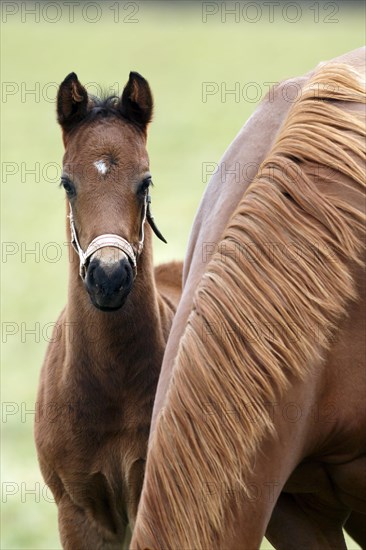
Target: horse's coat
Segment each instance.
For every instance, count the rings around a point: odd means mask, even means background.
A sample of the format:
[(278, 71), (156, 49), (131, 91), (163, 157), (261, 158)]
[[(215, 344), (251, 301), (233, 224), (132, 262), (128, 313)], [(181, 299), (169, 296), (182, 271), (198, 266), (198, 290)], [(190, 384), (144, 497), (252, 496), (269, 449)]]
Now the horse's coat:
[[(144, 486), (131, 549), (257, 549), (265, 533), (278, 549), (345, 548), (341, 529), (351, 511), (366, 513), (365, 446), (365, 344), (363, 246), (365, 217), (364, 194), (365, 179), (364, 82), (365, 49), (361, 49), (321, 66), (296, 82), (302, 92), (295, 104), (287, 105), (280, 93), (285, 83), (274, 89), (274, 101), (265, 100), (224, 156), (230, 167), (236, 160), (253, 168), (241, 187), (231, 177), (223, 186), (215, 176), (206, 191), (194, 225), (184, 269), (185, 287), (166, 350), (155, 406), (155, 425), (151, 435)], [(349, 530), (357, 537), (357, 515)]]

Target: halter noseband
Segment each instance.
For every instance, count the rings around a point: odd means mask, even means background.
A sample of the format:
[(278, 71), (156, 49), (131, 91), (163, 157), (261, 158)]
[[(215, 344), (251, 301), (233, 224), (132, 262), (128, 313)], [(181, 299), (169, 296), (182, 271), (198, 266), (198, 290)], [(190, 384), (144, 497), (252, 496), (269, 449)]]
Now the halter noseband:
[(70, 203), (70, 212), (69, 216), (71, 236), (71, 244), (79, 256), (80, 261), (79, 274), (83, 281), (86, 275), (86, 269), (89, 258), (98, 250), (107, 247), (117, 248), (118, 249), (125, 253), (129, 260), (133, 269), (134, 277), (135, 279), (137, 272), (137, 258), (142, 252), (144, 241), (144, 225), (146, 220), (148, 205), (151, 201), (150, 197), (146, 195), (144, 203), (142, 223), (140, 233), (140, 239), (137, 247), (137, 251), (135, 252), (134, 248), (126, 239), (115, 234), (104, 234), (97, 237), (89, 244), (85, 252), (83, 250), (78, 239), (77, 233), (74, 221), (72, 208)]
[(83, 250), (78, 239), (77, 233), (74, 221), (71, 203), (69, 203), (70, 209), (69, 219), (70, 221), (71, 243), (73, 247), (79, 256), (80, 262), (79, 273), (81, 278), (85, 280), (87, 262), (91, 255), (95, 253), (96, 251), (105, 247), (111, 247), (116, 248), (124, 252), (128, 258), (132, 266), (135, 279), (137, 272), (137, 259), (141, 253), (143, 248), (145, 234), (144, 229), (146, 219), (157, 237), (165, 243), (167, 242), (155, 224), (154, 218), (151, 212), (151, 196), (147, 194), (144, 201), (143, 213), (140, 234), (140, 238), (136, 252), (133, 246), (125, 239), (115, 234), (104, 234), (97, 237), (90, 243), (85, 252)]

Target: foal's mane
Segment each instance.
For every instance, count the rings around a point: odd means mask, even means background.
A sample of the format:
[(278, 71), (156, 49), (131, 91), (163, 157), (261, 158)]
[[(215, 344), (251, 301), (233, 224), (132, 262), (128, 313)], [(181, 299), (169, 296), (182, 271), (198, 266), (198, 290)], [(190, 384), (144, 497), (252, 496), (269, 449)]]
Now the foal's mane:
[(108, 95), (107, 92), (102, 92), (101, 97), (93, 96), (90, 97), (89, 107), (87, 113), (87, 117), (89, 121), (94, 120), (97, 116), (104, 117), (114, 117), (121, 118), (122, 116), (118, 108), (120, 102), (120, 98), (115, 95)]
[(115, 95), (108, 94), (108, 91), (102, 91), (100, 97), (93, 95), (89, 96), (89, 101), (87, 111), (85, 117), (82, 119), (81, 124), (86, 124), (102, 119), (116, 119), (123, 120), (136, 128), (140, 128), (125, 117), (121, 109), (121, 98)]
[[(362, 165), (364, 161), (364, 123), (360, 110), (347, 108), (347, 103), (365, 103), (365, 91), (359, 75), (346, 65), (328, 63), (321, 67), (309, 80), (291, 109), (273, 147), (234, 213), (196, 291), (193, 307), (177, 355), (165, 406), (160, 413), (150, 447), (142, 504), (137, 524), (137, 548), (143, 539), (155, 542), (154, 548), (206, 549), (224, 547), (220, 535), (224, 523), (233, 528), (232, 517), (222, 496), (239, 487), (246, 492), (246, 479), (252, 468), (253, 457), (263, 439), (276, 431), (267, 402), (277, 402), (295, 378), (304, 378), (311, 368), (323, 361), (335, 329), (349, 302), (357, 297), (351, 267), (360, 264), (365, 217), (341, 193), (353, 193), (361, 200), (365, 177)], [(216, 488), (204, 501), (210, 485)]]

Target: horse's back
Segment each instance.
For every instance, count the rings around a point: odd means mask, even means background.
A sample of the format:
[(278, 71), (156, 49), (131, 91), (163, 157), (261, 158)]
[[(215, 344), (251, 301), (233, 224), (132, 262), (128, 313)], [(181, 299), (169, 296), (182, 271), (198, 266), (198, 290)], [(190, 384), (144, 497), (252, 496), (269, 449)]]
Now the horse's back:
[(160, 295), (170, 302), (175, 309), (177, 308), (182, 292), (182, 279), (183, 263), (179, 261), (172, 261), (167, 263), (161, 264), (155, 267), (155, 279)]
[[(366, 66), (366, 46), (364, 46), (346, 53), (331, 60), (332, 63), (342, 63), (352, 67), (359, 73), (364, 75)], [(318, 69), (324, 63), (320, 63), (317, 68)]]

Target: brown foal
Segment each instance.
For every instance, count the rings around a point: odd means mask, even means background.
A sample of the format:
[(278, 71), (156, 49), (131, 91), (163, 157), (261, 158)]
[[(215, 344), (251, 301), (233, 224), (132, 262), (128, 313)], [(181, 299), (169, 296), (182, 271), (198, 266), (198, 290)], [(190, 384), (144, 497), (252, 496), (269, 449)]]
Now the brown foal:
[(62, 128), (65, 148), (62, 181), (67, 196), (68, 236), (72, 244), (70, 249), (69, 284), (67, 304), (60, 316), (42, 368), (38, 398), (40, 416), (34, 429), (40, 466), (45, 480), (52, 491), (58, 506), (60, 535), (63, 547), (69, 550), (121, 549), (127, 525), (133, 525), (141, 490), (152, 408), (164, 350), (181, 290), (181, 263), (172, 263), (158, 267), (154, 272), (152, 254), (152, 229), (162, 239), (151, 215), (149, 189), (151, 178), (146, 148), (147, 126), (151, 119), (153, 103), (149, 85), (138, 73), (132, 73), (121, 97), (102, 100), (91, 98), (72, 72), (59, 87), (57, 105), (58, 120)]

